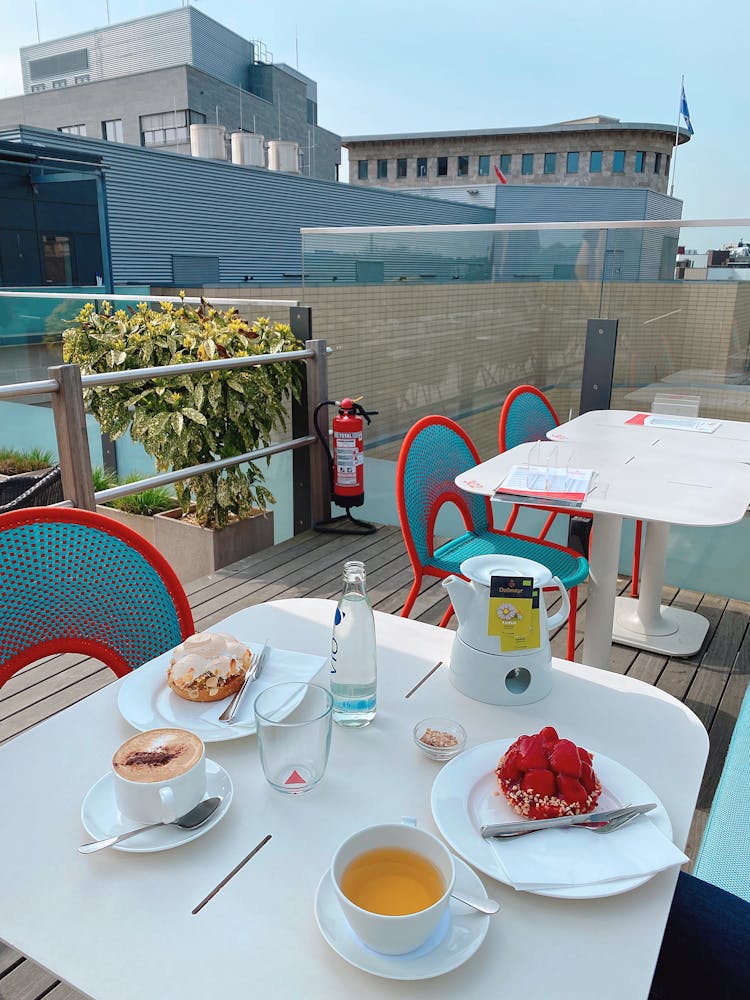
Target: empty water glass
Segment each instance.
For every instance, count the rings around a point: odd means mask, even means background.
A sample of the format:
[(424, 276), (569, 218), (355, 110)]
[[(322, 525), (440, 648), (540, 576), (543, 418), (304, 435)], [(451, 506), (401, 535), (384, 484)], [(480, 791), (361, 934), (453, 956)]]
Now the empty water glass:
[(331, 736), (333, 699), (329, 691), (319, 685), (296, 682), (286, 682), (270, 686), (257, 697), (254, 706), (260, 757), (265, 777), (274, 789), (287, 794), (299, 794), (313, 788), (323, 777), (329, 756)]

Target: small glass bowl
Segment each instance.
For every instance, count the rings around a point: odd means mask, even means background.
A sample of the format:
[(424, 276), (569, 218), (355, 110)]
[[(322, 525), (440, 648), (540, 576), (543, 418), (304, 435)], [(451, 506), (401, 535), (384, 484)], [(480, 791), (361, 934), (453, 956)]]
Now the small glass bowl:
[[(415, 725), (413, 732), (414, 741), (418, 748), (429, 758), (438, 761), (444, 762), (452, 759), (465, 749), (467, 738), (466, 730), (457, 722), (447, 718), (433, 717), (422, 720)], [(422, 738), (429, 729), (439, 736), (443, 734), (455, 738), (456, 742), (451, 745), (442, 747), (423, 742)]]

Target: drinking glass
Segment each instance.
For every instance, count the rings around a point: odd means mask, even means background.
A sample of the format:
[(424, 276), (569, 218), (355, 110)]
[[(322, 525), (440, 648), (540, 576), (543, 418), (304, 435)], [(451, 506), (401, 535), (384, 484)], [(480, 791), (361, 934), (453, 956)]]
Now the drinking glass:
[(265, 777), (274, 789), (287, 794), (297, 794), (308, 791), (320, 781), (325, 771), (330, 751), (333, 700), (329, 691), (319, 685), (297, 682), (286, 682), (270, 686), (257, 697), (254, 706), (260, 757)]

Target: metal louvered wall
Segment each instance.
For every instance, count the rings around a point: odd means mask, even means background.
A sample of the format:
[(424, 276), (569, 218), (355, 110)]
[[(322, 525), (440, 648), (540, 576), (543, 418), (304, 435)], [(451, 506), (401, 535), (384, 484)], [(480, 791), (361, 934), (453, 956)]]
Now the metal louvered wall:
[(300, 227), (359, 225), (363, 226), (494, 222), (494, 213), (488, 209), (359, 188), (355, 186), (177, 155), (22, 126), (0, 134), (3, 139), (41, 144), (48, 148), (99, 153), (105, 166), (110, 238), (114, 281), (118, 284), (133, 283), (172, 284), (172, 255), (219, 256), (220, 283), (275, 283), (287, 285), (301, 283), (302, 270)]

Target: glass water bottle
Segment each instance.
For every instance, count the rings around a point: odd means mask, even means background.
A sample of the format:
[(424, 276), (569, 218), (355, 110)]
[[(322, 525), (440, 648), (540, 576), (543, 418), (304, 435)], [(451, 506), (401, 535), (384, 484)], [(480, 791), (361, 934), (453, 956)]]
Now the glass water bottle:
[(376, 662), (376, 646), (374, 616), (366, 591), (366, 576), (364, 563), (348, 560), (343, 569), (343, 590), (336, 609), (331, 644), (331, 691), (333, 698), (333, 720), (341, 726), (359, 727), (367, 725), (375, 718), (377, 681)]

